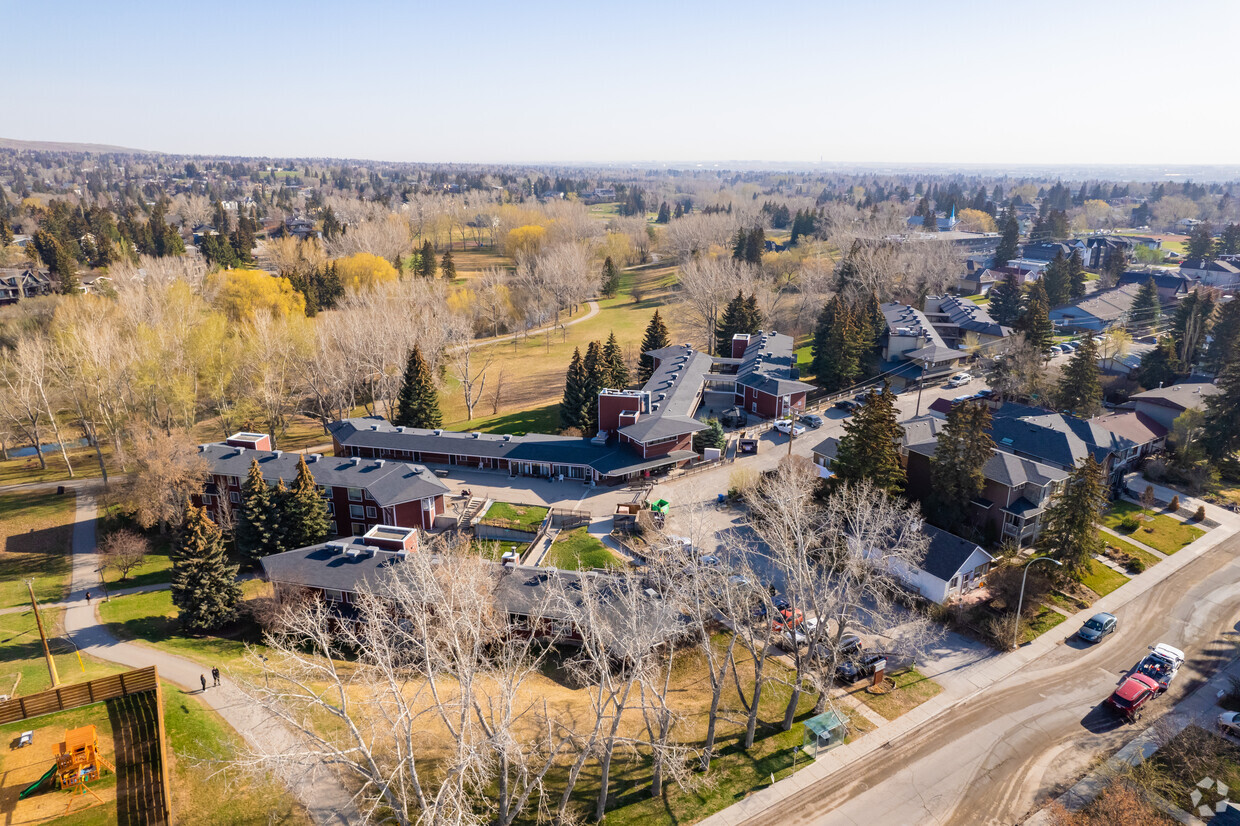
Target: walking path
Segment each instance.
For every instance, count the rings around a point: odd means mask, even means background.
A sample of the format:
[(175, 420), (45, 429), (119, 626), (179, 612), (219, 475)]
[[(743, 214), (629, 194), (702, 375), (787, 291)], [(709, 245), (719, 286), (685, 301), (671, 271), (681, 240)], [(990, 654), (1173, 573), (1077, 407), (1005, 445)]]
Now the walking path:
[(255, 748), (269, 754), (290, 753), (289, 764), (282, 779), (318, 824), (346, 824), (361, 821), (347, 789), (323, 765), (308, 765), (295, 755), (297, 737), (278, 720), (246, 698), (231, 680), (223, 678), (220, 686), (201, 691), (200, 677), (210, 670), (199, 664), (148, 646), (120, 641), (99, 623), (94, 604), (86, 602), (85, 591), (98, 588), (96, 542), (96, 502), (91, 492), (79, 490), (73, 537), (72, 585), (64, 621), (65, 629), (79, 648), (99, 658), (134, 668), (156, 665), (162, 678), (196, 694)]
[(523, 337), (529, 337), (561, 327), (568, 327), (594, 318), (601, 311), (597, 301), (591, 300), (587, 302), (589, 310), (586, 314), (577, 318), (567, 321), (562, 324), (555, 323), (526, 331), (519, 331), (501, 336), (472, 340), (466, 346), (470, 349), (481, 347), (513, 340)]

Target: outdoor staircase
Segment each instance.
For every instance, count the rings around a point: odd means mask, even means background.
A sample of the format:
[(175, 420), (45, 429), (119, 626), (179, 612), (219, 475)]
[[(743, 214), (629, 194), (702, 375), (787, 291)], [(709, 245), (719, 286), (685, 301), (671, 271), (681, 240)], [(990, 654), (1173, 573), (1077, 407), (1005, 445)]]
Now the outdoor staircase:
[(463, 530), (469, 528), (478, 517), (485, 512), (491, 500), (475, 496), (471, 496), (465, 504), (458, 522), (458, 528)]

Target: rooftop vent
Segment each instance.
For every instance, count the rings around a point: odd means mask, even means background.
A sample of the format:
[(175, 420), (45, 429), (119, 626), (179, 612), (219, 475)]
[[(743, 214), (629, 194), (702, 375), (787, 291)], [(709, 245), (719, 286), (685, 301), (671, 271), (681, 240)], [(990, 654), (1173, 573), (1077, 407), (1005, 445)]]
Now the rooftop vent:
[(309, 454), (306, 458), (307, 463), (313, 463), (318, 461), (322, 458), (322, 454), (314, 453), (313, 454)]
[(198, 452), (203, 452), (207, 449), (209, 445), (205, 444), (200, 444), (198, 447)]
[(373, 423), (370, 427), (371, 432), (372, 431), (378, 431), (379, 429), (379, 425)]
[(326, 550), (332, 555), (337, 554), (346, 549), (349, 545), (349, 543), (336, 541), (337, 542), (330, 542), (326, 543)]
[(652, 411), (656, 411), (659, 410), (660, 405), (656, 403), (652, 405)]
[(348, 464), (350, 466), (359, 466), (361, 461), (360, 457), (355, 456), (351, 458)]
[(244, 454), (246, 448), (238, 446), (237, 448), (236, 446), (237, 454), (239, 455)]
[(282, 456), (283, 452), (282, 450), (273, 450), (272, 452), (275, 457), (279, 457)]
[(402, 433), (406, 432), (406, 427), (404, 426), (397, 426), (396, 428), (397, 432)]
[(377, 459), (375, 463), (377, 467), (383, 467), (385, 464), (385, 460), (381, 459)]

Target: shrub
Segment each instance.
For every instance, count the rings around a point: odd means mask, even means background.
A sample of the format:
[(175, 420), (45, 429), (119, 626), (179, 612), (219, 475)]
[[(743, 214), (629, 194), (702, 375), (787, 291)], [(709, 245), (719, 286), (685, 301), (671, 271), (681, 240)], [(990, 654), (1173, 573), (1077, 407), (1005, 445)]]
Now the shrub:
[(1124, 532), (1129, 533), (1136, 531), (1140, 525), (1140, 523), (1136, 516), (1130, 514), (1123, 517), (1119, 524), (1119, 528)]
[(1177, 512), (1179, 508), (1179, 499), (1178, 495), (1172, 497), (1172, 499), (1168, 506), (1168, 510), (1173, 513)]
[(1156, 499), (1154, 489), (1152, 485), (1148, 485), (1142, 494), (1140, 501), (1142, 506), (1146, 509), (1153, 509), (1156, 503)]
[(1135, 557), (1131, 557), (1126, 561), (1126, 566), (1130, 572), (1139, 574), (1146, 570), (1146, 563), (1140, 559)]
[(1205, 512), (1204, 505), (1200, 505), (1196, 511), (1194, 515), (1194, 519), (1199, 522), (1205, 520), (1206, 516)]

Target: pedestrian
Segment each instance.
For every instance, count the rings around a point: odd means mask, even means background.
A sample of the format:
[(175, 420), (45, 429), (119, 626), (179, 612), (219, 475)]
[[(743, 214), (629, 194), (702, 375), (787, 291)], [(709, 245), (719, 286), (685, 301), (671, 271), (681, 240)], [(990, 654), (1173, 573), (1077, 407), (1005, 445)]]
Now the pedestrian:
[(85, 595), (89, 606), (90, 603), (91, 605), (92, 597), (91, 592), (87, 591)]
[(207, 684), (206, 680), (205, 675), (200, 674), (200, 679), (202, 687), (202, 691), (205, 692), (207, 688)]
[(212, 668), (213, 682), (213, 686), (220, 686), (220, 672), (217, 666)]

